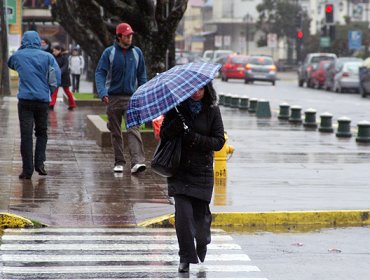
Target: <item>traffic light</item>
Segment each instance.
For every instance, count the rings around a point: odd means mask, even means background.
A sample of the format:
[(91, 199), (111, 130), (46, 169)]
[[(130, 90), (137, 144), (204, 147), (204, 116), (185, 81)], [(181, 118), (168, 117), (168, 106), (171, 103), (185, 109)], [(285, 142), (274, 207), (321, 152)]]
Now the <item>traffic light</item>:
[(300, 30), (298, 31), (297, 32), (296, 37), (298, 41), (302, 41), (304, 36), (303, 32)]
[(334, 5), (332, 4), (326, 4), (325, 7), (325, 19), (327, 24), (332, 23), (334, 23)]

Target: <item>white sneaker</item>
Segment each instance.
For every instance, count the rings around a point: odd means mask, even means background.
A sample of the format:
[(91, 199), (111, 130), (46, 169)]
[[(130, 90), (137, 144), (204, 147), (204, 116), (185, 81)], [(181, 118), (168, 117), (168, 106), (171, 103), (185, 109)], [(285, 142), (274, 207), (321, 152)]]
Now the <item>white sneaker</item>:
[(144, 171), (146, 169), (146, 165), (144, 164), (143, 164), (137, 163), (139, 164), (135, 164), (131, 169), (131, 173), (136, 173)]
[(123, 165), (115, 165), (113, 169), (114, 172), (123, 172)]

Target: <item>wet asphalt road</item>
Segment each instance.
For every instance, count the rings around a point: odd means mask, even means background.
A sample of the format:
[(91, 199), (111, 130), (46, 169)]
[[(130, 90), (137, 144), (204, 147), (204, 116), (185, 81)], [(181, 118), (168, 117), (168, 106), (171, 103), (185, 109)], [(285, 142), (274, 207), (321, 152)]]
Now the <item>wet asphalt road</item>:
[(311, 280), (315, 279), (326, 280), (366, 280), (370, 278), (369, 274), (370, 252), (370, 227), (358, 228), (342, 228), (309, 230), (305, 232), (276, 233), (270, 232), (255, 232), (254, 234), (236, 233), (231, 234), (235, 242), (242, 246), (243, 249), (248, 251), (253, 263), (260, 268), (264, 276), (270, 280)]

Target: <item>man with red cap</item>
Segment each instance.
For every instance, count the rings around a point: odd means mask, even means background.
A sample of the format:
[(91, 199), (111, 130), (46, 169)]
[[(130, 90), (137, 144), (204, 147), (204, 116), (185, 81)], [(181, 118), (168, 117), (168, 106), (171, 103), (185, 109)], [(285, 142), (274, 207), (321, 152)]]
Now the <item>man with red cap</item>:
[[(136, 90), (136, 89), (147, 81), (146, 68), (143, 54), (140, 48), (132, 45), (132, 38), (134, 33), (130, 25), (126, 23), (120, 23), (116, 28), (116, 40), (113, 45), (105, 49), (101, 57), (95, 72), (97, 90), (100, 97), (107, 106), (108, 121), (107, 126), (111, 133), (111, 138), (115, 159), (113, 172), (123, 172), (126, 161), (124, 157), (124, 147), (121, 128), (122, 118), (126, 113), (130, 97)], [(131, 158), (131, 173), (134, 174), (146, 170), (143, 144), (140, 132), (139, 127), (127, 128), (129, 154)]]

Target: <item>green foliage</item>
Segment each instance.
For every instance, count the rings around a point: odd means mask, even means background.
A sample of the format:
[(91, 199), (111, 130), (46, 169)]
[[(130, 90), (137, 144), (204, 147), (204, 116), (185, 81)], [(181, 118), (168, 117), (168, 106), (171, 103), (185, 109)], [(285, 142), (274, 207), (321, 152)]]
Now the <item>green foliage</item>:
[[(369, 53), (367, 49), (370, 44), (370, 35), (368, 31), (368, 27), (366, 22), (352, 22), (347, 25), (336, 25), (336, 36), (335, 41), (331, 43), (331, 47), (326, 48), (320, 47), (320, 34), (314, 35), (309, 37), (309, 39), (305, 41), (304, 48), (304, 53), (317, 52), (322, 51), (335, 53), (339, 56), (357, 56), (363, 58), (369, 57)], [(364, 47), (362, 50), (356, 51), (348, 49), (348, 31), (362, 31), (362, 44)]]
[[(279, 38), (284, 37), (290, 38), (294, 38), (296, 34), (298, 28), (302, 28), (305, 34), (306, 29), (308, 32), (309, 21), (308, 17), (305, 11), (303, 11), (301, 7), (294, 2), (287, 0), (264, 0), (261, 4), (257, 5), (257, 10), (259, 14), (258, 22), (257, 20), (256, 24), (257, 28), (266, 34), (269, 33), (276, 33)], [(299, 26), (297, 26), (297, 17), (300, 19)], [(260, 41), (263, 43), (263, 40)]]
[[(140, 126), (140, 131), (153, 131), (153, 129), (151, 125), (151, 123), (146, 123), (141, 125)], [(126, 126), (126, 122), (124, 117), (123, 116), (121, 127), (122, 131), (127, 131)], [(108, 116), (106, 114), (103, 114), (99, 115), (105, 122), (108, 122)]]
[(100, 99), (97, 96), (92, 93), (75, 93), (73, 94), (76, 100), (93, 100)]

